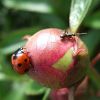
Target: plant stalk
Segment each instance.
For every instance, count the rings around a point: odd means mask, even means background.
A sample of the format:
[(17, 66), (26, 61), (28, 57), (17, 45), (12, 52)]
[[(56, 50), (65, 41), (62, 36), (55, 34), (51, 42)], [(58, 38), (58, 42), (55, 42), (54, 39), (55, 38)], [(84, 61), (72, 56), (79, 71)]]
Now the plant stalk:
[(75, 88), (74, 86), (69, 89), (68, 100), (74, 100)]

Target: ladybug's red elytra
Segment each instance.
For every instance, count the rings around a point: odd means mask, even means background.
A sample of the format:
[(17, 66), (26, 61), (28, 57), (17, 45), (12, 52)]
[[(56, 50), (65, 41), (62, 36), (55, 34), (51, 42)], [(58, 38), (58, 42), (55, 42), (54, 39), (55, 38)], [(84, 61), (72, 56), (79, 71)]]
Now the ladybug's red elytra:
[(11, 58), (11, 59), (13, 65), (13, 69), (20, 74), (24, 74), (25, 72), (29, 70), (30, 65), (30, 61), (28, 55), (28, 51), (27, 53), (26, 48), (20, 48), (16, 50), (13, 54)]

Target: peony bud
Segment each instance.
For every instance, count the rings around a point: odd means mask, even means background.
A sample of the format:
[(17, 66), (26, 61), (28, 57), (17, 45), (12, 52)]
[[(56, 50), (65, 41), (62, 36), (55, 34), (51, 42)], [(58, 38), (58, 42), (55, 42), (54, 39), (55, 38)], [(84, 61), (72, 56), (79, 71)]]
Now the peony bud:
[(60, 88), (69, 87), (83, 79), (86, 74), (86, 71), (89, 64), (88, 51), (85, 45), (80, 38), (76, 36), (68, 37), (61, 38), (60, 36), (63, 32), (63, 30), (54, 28), (49, 28), (51, 29), (45, 29), (38, 32), (34, 35), (30, 37), (25, 46), (26, 50), (27, 48), (29, 58), (31, 63), (31, 66), (28, 72), (28, 73), (31, 77), (39, 82), (44, 85), (51, 88)]

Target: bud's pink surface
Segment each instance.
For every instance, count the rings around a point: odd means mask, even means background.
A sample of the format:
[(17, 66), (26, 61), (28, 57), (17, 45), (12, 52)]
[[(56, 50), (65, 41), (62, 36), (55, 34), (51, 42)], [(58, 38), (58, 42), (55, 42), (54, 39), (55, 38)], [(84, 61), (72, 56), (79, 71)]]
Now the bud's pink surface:
[(46, 86), (52, 88), (57, 88), (68, 87), (72, 85), (80, 80), (84, 77), (86, 72), (86, 68), (88, 65), (88, 61), (87, 50), (85, 46), (81, 40), (77, 37), (75, 35), (72, 39), (70, 38), (61, 39), (60, 36), (63, 32), (62, 30), (54, 28), (52, 28), (48, 29), (42, 30), (38, 32), (34, 35), (30, 37), (30, 38), (27, 42), (25, 46), (28, 52), (28, 57), (29, 55), (30, 59), (32, 65), (30, 69), (29, 70), (28, 74), (34, 79)]

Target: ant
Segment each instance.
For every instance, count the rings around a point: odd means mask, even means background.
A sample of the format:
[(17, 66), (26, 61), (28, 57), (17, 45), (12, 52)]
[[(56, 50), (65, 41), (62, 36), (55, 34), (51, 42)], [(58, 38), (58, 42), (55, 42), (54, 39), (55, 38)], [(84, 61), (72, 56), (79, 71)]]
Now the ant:
[(66, 37), (72, 38), (70, 37), (74, 36), (81, 35), (83, 34), (87, 34), (85, 33), (73, 33), (68, 30), (69, 31), (65, 30), (63, 34), (60, 35), (60, 39), (61, 37), (62, 39)]

